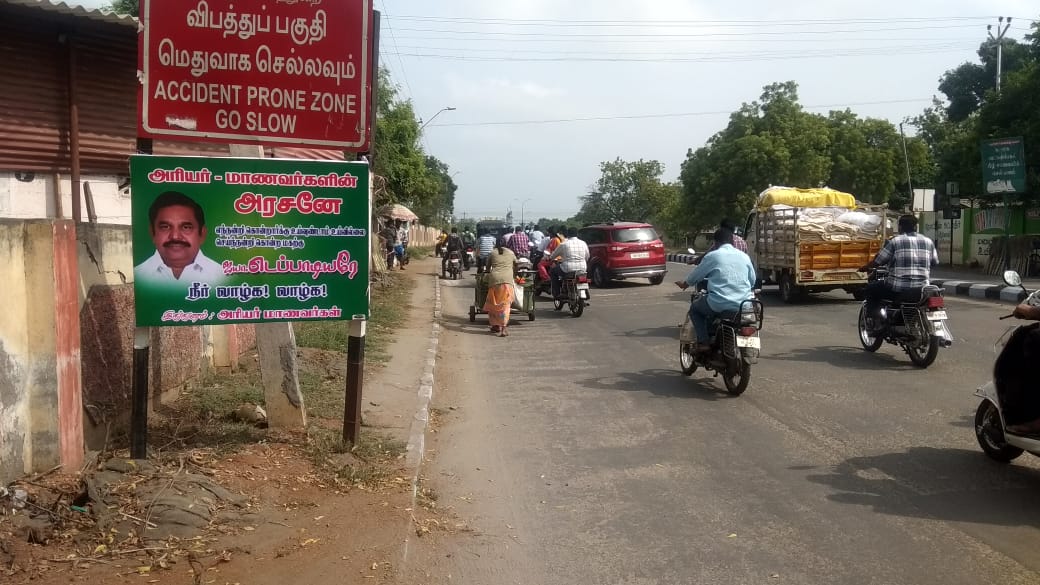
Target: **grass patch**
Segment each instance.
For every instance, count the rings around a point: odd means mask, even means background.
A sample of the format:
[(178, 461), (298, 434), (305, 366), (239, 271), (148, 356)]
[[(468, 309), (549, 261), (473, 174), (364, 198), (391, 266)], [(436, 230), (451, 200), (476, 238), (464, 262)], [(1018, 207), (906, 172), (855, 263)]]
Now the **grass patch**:
[(418, 259), (428, 257), (433, 255), (434, 249), (432, 246), (415, 246), (409, 245), (408, 249), (407, 249), (409, 257), (413, 259)]
[(397, 462), (405, 453), (406, 445), (402, 442), (385, 435), (369, 432), (362, 432), (357, 444), (352, 446), (344, 442), (340, 430), (319, 426), (313, 426), (308, 430), (309, 442), (307, 452), (315, 466), (331, 474), (338, 480), (350, 485), (373, 488), (378, 488), (389, 484), (397, 475)]
[[(393, 340), (393, 332), (404, 323), (410, 310), (410, 303), (415, 276), (400, 272), (388, 272), (385, 281), (372, 283), (371, 302), (371, 319), (368, 324), (366, 339), (366, 353), (367, 359), (380, 364), (386, 364), (390, 359), (389, 347)], [(340, 352), (346, 352), (349, 328), (349, 324), (342, 321), (329, 321), (325, 322), (298, 322), (293, 324), (298, 346)]]
[(152, 436), (150, 443), (161, 451), (194, 448), (210, 448), (221, 454), (234, 451), (241, 445), (255, 443), (266, 438), (266, 430), (249, 423), (235, 420), (230, 416), (242, 403), (264, 405), (264, 394), (258, 371), (245, 370), (233, 373), (209, 374), (200, 385), (184, 392), (174, 404), (157, 410), (157, 416), (152, 418), (150, 428)]

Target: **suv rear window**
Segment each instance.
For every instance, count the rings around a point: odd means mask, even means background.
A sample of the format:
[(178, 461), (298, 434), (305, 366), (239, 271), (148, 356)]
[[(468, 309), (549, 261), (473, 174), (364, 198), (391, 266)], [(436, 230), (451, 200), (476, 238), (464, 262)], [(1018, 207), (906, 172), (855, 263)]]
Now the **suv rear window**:
[(613, 240), (618, 243), (634, 243), (654, 241), (658, 239), (658, 233), (651, 227), (641, 227), (639, 228), (628, 228), (616, 230), (613, 234)]

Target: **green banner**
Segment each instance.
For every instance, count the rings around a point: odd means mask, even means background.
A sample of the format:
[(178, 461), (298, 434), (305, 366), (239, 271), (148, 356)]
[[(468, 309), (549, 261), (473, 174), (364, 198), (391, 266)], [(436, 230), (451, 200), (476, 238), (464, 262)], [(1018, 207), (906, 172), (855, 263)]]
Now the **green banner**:
[(148, 156), (130, 157), (136, 326), (165, 326), (369, 318), (370, 195), (368, 163), (328, 161)]
[(986, 194), (1001, 194), (1024, 193), (1026, 189), (1026, 167), (1023, 141), (1021, 137), (982, 141), (981, 147), (983, 180), (983, 189)]

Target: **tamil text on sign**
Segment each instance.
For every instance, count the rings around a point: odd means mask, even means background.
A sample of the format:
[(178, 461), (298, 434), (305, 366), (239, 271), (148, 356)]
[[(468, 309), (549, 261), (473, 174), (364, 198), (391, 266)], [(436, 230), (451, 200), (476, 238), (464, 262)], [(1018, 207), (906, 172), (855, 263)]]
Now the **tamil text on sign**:
[(369, 249), (368, 219), (370, 211), (367, 163), (257, 159), (135, 156), (131, 160), (134, 283), (137, 326), (157, 326), (312, 320), (339, 320), (368, 315)]
[(142, 0), (143, 31), (139, 49), (139, 65), (143, 75), (139, 98), (141, 135), (146, 136), (243, 143), (266, 143), (366, 151), (369, 143), (372, 9), (370, 0), (338, 0), (332, 3), (315, 0), (271, 0), (264, 2)]
[(983, 141), (981, 145), (983, 180), (985, 194), (1003, 194), (1022, 193), (1026, 191), (1026, 170), (1024, 148), (1022, 138), (1018, 137)]

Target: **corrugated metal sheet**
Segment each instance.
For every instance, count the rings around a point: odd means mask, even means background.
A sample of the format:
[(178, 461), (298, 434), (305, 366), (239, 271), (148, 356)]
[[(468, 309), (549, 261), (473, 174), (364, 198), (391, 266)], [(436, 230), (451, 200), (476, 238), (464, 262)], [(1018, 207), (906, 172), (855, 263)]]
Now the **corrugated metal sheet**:
[(52, 14), (60, 14), (80, 18), (84, 18), (99, 22), (103, 22), (137, 28), (137, 18), (129, 15), (120, 15), (104, 10), (91, 10), (78, 5), (70, 5), (64, 2), (51, 2), (47, 0), (0, 0), (0, 5), (20, 6)]

